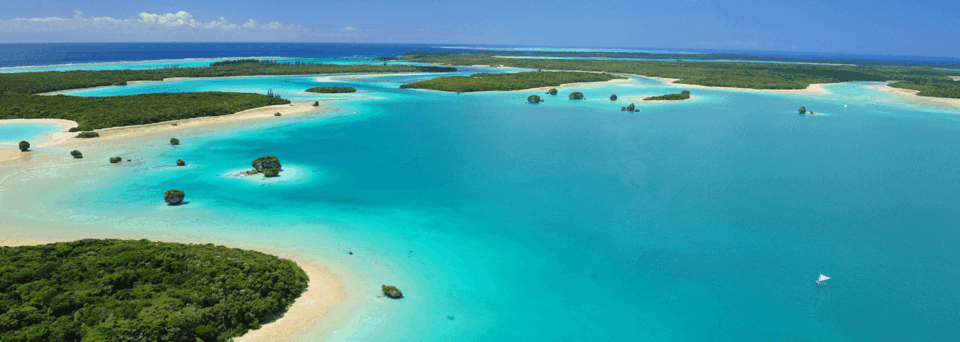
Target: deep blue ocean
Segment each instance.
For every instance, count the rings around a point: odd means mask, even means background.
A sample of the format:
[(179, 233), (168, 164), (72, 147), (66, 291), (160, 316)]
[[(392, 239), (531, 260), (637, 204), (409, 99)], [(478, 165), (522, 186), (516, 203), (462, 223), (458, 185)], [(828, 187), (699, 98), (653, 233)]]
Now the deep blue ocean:
[[(105, 164), (88, 172), (37, 171), (31, 187), (0, 185), (0, 200), (44, 196), (28, 210), (5, 210), (0, 215), (51, 222), (70, 222), (89, 234), (155, 234), (207, 237), (275, 247), (326, 262), (349, 274), (343, 281), (349, 298), (335, 312), (346, 318), (307, 336), (308, 341), (955, 341), (960, 338), (960, 112), (868, 88), (883, 83), (853, 83), (826, 86), (827, 95), (692, 89), (694, 99), (678, 103), (639, 103), (635, 98), (680, 91), (680, 86), (633, 76), (630, 81), (562, 89), (559, 96), (539, 92), (492, 92), (460, 95), (398, 88), (399, 85), (435, 75), (383, 75), (345, 78), (299, 76), (182, 80), (70, 91), (69, 96), (129, 95), (162, 91), (207, 91), (207, 89), (264, 93), (268, 89), (294, 101), (328, 100), (340, 117), (278, 119), (275, 123), (181, 136), (181, 146), (172, 147), (163, 141), (88, 155), (84, 162)], [(28, 46), (3, 64), (30, 65), (249, 56), (369, 61), (368, 58), (430, 47), (413, 45), (201, 44), (160, 49), (157, 44), (107, 44), (109, 48), (99, 53), (92, 44), (50, 48), (46, 57)], [(273, 182), (225, 177), (261, 155), (278, 155), (287, 173)], [(308, 95), (303, 89), (320, 85), (356, 86), (358, 93), (349, 95)], [(165, 207), (157, 195), (170, 188), (185, 190), (190, 204), (181, 207)], [(381, 283), (402, 289), (407, 297), (398, 301), (377, 298)], [(117, 154), (135, 161), (114, 167), (102, 161)], [(567, 101), (569, 91), (584, 91), (588, 101)], [(805, 106), (825, 115), (797, 116), (796, 107)], [(630, 102), (638, 102), (640, 113), (626, 113), (618, 109)], [(462, 68), (457, 74), (500, 71), (494, 68)], [(526, 103), (527, 95), (538, 93), (547, 100), (536, 105)], [(167, 167), (181, 157), (190, 165), (184, 169)], [(833, 278), (817, 286), (819, 273)]]

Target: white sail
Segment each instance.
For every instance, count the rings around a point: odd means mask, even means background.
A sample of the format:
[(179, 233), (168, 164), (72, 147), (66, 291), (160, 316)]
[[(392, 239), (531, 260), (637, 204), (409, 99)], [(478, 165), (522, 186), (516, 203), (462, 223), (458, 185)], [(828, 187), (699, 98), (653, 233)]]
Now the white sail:
[(819, 282), (820, 282), (830, 279), (830, 277), (828, 277), (822, 274), (820, 274), (818, 281)]

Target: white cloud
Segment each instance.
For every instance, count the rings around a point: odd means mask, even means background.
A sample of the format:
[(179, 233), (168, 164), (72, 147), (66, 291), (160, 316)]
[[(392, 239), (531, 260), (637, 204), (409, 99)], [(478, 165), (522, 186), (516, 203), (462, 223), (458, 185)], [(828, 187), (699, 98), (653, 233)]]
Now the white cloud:
[(110, 41), (243, 41), (259, 40), (292, 41), (342, 40), (368, 36), (369, 31), (351, 26), (324, 31), (310, 29), (296, 24), (286, 24), (275, 21), (263, 23), (251, 18), (244, 22), (235, 23), (222, 16), (210, 21), (200, 19), (194, 15), (183, 10), (173, 13), (157, 13), (143, 12), (131, 18), (123, 19), (104, 17), (87, 16), (81, 11), (76, 11), (72, 17), (48, 17), (0, 19), (0, 42), (33, 42)]

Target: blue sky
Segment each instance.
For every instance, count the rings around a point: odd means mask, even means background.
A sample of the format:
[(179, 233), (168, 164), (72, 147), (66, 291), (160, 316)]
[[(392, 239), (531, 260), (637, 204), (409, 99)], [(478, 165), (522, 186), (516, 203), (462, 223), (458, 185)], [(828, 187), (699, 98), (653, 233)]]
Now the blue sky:
[(821, 1), (732, 0), (710, 1), (624, 1), (512, 0), (465, 1), (291, 0), (280, 2), (239, 0), (222, 3), (201, 0), (83, 1), (4, 1), (0, 5), (0, 42), (125, 42), (261, 41), (477, 44), (659, 48), (686, 48), (911, 55), (960, 57), (960, 1)]

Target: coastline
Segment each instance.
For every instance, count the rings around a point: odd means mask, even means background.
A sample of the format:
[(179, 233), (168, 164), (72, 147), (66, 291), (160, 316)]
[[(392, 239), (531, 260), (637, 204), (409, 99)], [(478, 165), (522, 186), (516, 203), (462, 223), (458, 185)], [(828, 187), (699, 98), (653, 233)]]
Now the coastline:
[[(232, 339), (238, 342), (257, 342), (294, 341), (315, 326), (319, 320), (326, 316), (333, 307), (344, 300), (343, 287), (337, 275), (317, 263), (282, 252), (251, 246), (234, 246), (223, 244), (231, 248), (238, 248), (257, 251), (293, 261), (308, 275), (309, 279), (308, 287), (277, 320), (264, 324), (258, 329), (249, 331), (243, 335)], [(76, 241), (78, 239), (64, 238), (48, 238), (5, 236), (0, 236), (0, 246), (9, 247), (50, 244), (50, 243)], [(150, 237), (141, 237), (155, 241), (171, 242), (193, 244), (202, 244), (207, 242), (173, 239), (158, 239)]]
[(629, 74), (629, 75), (634, 76), (648, 78), (658, 80), (666, 84), (684, 88), (709, 89), (729, 90), (738, 91), (766, 92), (770, 93), (793, 94), (825, 94), (829, 93), (822, 87), (831, 83), (822, 83), (810, 84), (806, 89), (759, 89), (745, 88), (727, 87), (707, 86), (679, 83), (675, 83), (678, 79)]
[(899, 95), (907, 99), (912, 101), (912, 103), (945, 107), (956, 110), (960, 108), (960, 99), (950, 98), (929, 97), (916, 95), (921, 91), (916, 90), (890, 87), (889, 85), (873, 85), (871, 86), (866, 86), (866, 88), (873, 90)]

